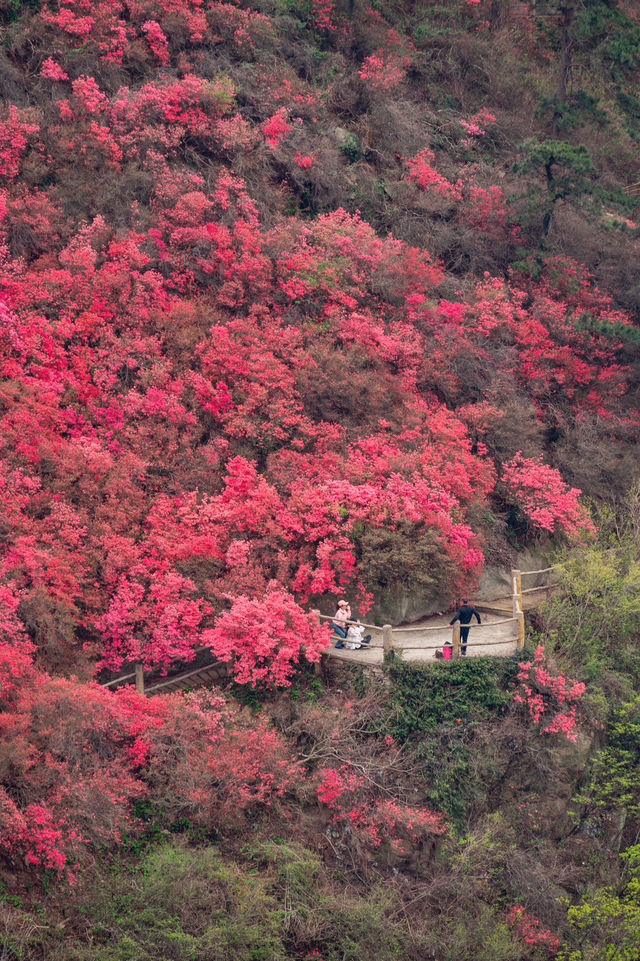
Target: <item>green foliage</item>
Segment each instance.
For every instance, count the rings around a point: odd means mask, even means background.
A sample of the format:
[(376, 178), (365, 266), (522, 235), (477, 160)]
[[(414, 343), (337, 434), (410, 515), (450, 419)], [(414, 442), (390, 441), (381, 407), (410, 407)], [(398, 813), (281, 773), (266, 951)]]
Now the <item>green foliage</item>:
[(393, 684), (389, 732), (400, 741), (418, 738), (442, 724), (466, 719), (475, 721), (501, 714), (510, 702), (513, 694), (507, 689), (517, 673), (517, 658), (493, 659), (475, 658), (439, 664), (396, 663), (390, 671)]
[(636, 140), (640, 138), (637, 122), (640, 117), (640, 98), (636, 96), (633, 92), (625, 90), (619, 90), (617, 93), (617, 99), (620, 106), (631, 122), (628, 127), (628, 131), (631, 137)]
[(521, 144), (521, 156), (514, 168), (517, 173), (539, 172), (545, 179), (545, 188), (534, 188), (529, 195), (530, 210), (528, 216), (532, 219), (537, 214), (542, 214), (542, 240), (548, 235), (556, 203), (560, 200), (575, 200), (590, 192), (592, 188), (591, 179), (587, 176), (593, 173), (593, 166), (590, 154), (584, 145), (574, 146), (566, 141), (552, 140), (539, 141), (535, 138), (530, 138)]
[(457, 725), (445, 730), (440, 737), (433, 736), (425, 738), (415, 749), (415, 756), (423, 781), (430, 786), (427, 795), (429, 804), (443, 812), (449, 822), (461, 832), (465, 831), (470, 810), (485, 798), (485, 785), (473, 777), (471, 766), (471, 748), (469, 733), (465, 728)]
[(207, 847), (195, 852), (165, 845), (143, 858), (137, 874), (119, 873), (113, 875), (108, 886), (96, 891), (89, 909), (92, 925), (86, 944), (66, 945), (59, 954), (53, 953), (51, 957), (74, 961), (157, 961), (235, 961), (240, 958), (249, 961), (284, 961), (287, 955), (281, 938), (282, 914), (280, 907), (259, 878), (243, 875), (239, 869), (223, 864), (215, 848)]
[(517, 961), (523, 957), (521, 948), (513, 939), (506, 924), (497, 922), (494, 910), (487, 905), (481, 904), (477, 915), (472, 920), (464, 917), (457, 919), (450, 927), (447, 949), (443, 957), (447, 961), (457, 961), (461, 958), (472, 958), (476, 961)]
[(364, 156), (360, 140), (356, 134), (349, 131), (345, 136), (341, 146), (342, 153), (344, 154), (350, 164), (354, 164)]
[(539, 141), (534, 138), (529, 138), (520, 146), (524, 156), (517, 166), (519, 171), (525, 173), (533, 169), (544, 173), (554, 195), (558, 198), (573, 194), (586, 187), (583, 175), (593, 170), (593, 164), (587, 148), (581, 145), (575, 146), (565, 141), (551, 140)]
[(625, 808), (629, 817), (640, 818), (640, 695), (636, 695), (632, 701), (625, 703), (615, 711), (608, 727), (608, 742), (606, 747), (598, 752), (593, 758), (587, 787), (575, 798), (576, 802), (584, 806), (584, 815), (590, 819), (599, 818), (606, 819), (613, 809)]
[(580, 904), (569, 907), (567, 915), (571, 933), (558, 956), (558, 961), (636, 961), (640, 955), (640, 846), (636, 845), (630, 848), (621, 856), (626, 865), (624, 881), (619, 891), (612, 887), (603, 887), (585, 896)]
[(425, 783), (429, 785), (428, 800), (462, 830), (471, 809), (476, 803), (486, 803), (486, 785), (472, 775), (473, 723), (501, 715), (513, 697), (509, 689), (517, 671), (517, 659), (474, 659), (429, 665), (395, 661), (390, 670), (393, 685), (390, 701), (390, 714), (384, 721), (385, 730), (401, 742), (414, 742), (414, 755)]
[(593, 96), (582, 90), (576, 90), (565, 103), (560, 103), (557, 97), (543, 98), (538, 113), (540, 117), (555, 117), (559, 131), (570, 131), (588, 122), (594, 122), (603, 128), (610, 123), (606, 112), (599, 105), (598, 98)]
[(635, 557), (633, 541), (626, 540), (612, 544), (601, 543), (574, 551), (560, 569), (561, 593), (551, 603), (548, 615), (548, 624), (555, 646), (576, 664), (586, 665), (594, 677), (605, 666), (634, 674), (640, 671), (636, 650), (640, 624), (640, 561)]
[(636, 346), (640, 345), (640, 328), (629, 326), (596, 321), (589, 313), (583, 313), (577, 318), (576, 325), (577, 330), (586, 330)]
[(30, 12), (39, 11), (41, 4), (41, 0), (8, 0), (4, 10), (0, 8), (0, 18), (5, 18), (10, 23), (16, 21), (24, 14)]
[(375, 887), (363, 898), (336, 897), (336, 893), (326, 886), (322, 864), (317, 856), (298, 844), (281, 841), (261, 843), (253, 849), (252, 855), (255, 860), (275, 873), (274, 883), (277, 899), (286, 906), (285, 928), (292, 935), (297, 932), (298, 950), (305, 943), (306, 951), (289, 956), (307, 956), (315, 946), (325, 961), (369, 961), (374, 957), (379, 961), (392, 961), (403, 956), (406, 933), (401, 925), (390, 922), (390, 916), (397, 912), (397, 904), (389, 892), (382, 887)]
[(53, 961), (250, 961), (275, 961), (312, 956), (315, 949), (325, 961), (371, 961), (395, 961), (403, 956), (407, 933), (402, 919), (394, 918), (398, 904), (383, 887), (373, 887), (364, 897), (348, 896), (329, 885), (321, 858), (299, 844), (275, 839), (257, 844), (247, 852), (254, 866), (253, 871), (223, 860), (216, 848), (206, 846), (194, 851), (165, 844), (143, 858), (138, 871), (116, 870), (104, 886), (95, 888), (86, 909), (87, 927), (82, 938), (47, 945), (47, 957)]

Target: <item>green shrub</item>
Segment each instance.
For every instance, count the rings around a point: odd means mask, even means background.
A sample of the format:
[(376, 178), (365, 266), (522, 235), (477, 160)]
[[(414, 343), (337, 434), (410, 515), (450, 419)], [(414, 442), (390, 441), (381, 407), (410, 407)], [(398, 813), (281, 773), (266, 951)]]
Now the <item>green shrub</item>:
[(59, 954), (50, 956), (69, 961), (192, 961), (284, 961), (287, 955), (281, 939), (282, 912), (260, 878), (245, 875), (234, 865), (225, 865), (215, 848), (207, 847), (194, 851), (165, 845), (145, 856), (137, 872), (123, 872), (112, 875), (111, 883), (96, 891), (88, 909), (92, 924), (88, 932), (87, 944), (65, 945)]
[(390, 733), (400, 741), (417, 738), (446, 722), (458, 723), (458, 719), (480, 720), (502, 713), (511, 700), (512, 694), (508, 689), (517, 672), (517, 658), (493, 659), (475, 658), (440, 664), (395, 663), (391, 670), (393, 689), (391, 697), (392, 712), (389, 722)]
[(493, 659), (476, 658), (439, 664), (418, 664), (396, 661), (390, 669), (393, 687), (390, 698), (390, 712), (383, 721), (384, 730), (400, 742), (410, 742), (422, 779), (430, 786), (427, 795), (428, 801), (447, 816), (450, 821), (460, 829), (464, 828), (470, 812), (475, 805), (487, 805), (487, 786), (471, 771), (475, 723), (502, 715), (512, 698), (512, 682), (517, 671), (517, 658)]
[(592, 761), (587, 785), (575, 800), (583, 806), (583, 815), (591, 819), (606, 819), (617, 809), (624, 808), (628, 815), (636, 819), (640, 817), (640, 696), (636, 696), (633, 700), (622, 705), (614, 713), (607, 729), (608, 742), (605, 748), (596, 753)]

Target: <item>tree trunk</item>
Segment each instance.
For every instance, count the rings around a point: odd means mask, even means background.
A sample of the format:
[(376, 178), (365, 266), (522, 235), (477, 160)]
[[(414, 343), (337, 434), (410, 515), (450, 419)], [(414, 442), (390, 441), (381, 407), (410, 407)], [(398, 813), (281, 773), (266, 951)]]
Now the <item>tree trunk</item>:
[(489, 16), (489, 28), (491, 33), (502, 26), (505, 21), (509, 18), (510, 12), (510, 0), (491, 0)]
[(561, 24), (561, 62), (557, 88), (552, 132), (554, 137), (558, 137), (559, 121), (563, 115), (566, 102), (567, 90), (571, 68), (571, 59), (573, 42), (571, 37), (570, 30), (575, 14), (575, 7), (573, 3), (567, 3), (561, 6), (560, 11), (562, 17)]

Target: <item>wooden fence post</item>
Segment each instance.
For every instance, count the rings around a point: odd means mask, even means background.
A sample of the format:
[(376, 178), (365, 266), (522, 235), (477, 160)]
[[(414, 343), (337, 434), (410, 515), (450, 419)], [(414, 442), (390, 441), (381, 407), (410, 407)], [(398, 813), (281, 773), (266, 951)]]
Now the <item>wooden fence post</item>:
[(522, 576), (521, 571), (517, 569), (512, 569), (512, 576), (513, 602), (513, 610), (514, 616), (523, 611), (522, 580)]
[(385, 624), (382, 629), (383, 649), (383, 655), (385, 660), (390, 656), (393, 650), (393, 641), (392, 626), (389, 624)]
[(524, 648), (525, 640), (525, 625), (523, 601), (522, 586), (522, 576), (521, 571), (517, 569), (512, 569), (513, 596), (513, 614), (516, 619), (516, 629), (517, 633), (516, 644), (516, 650), (520, 651)]
[(455, 622), (452, 627), (453, 660), (460, 658), (461, 642), (461, 626), (460, 622)]
[(139, 663), (135, 663), (135, 680), (137, 691), (143, 695), (145, 690), (144, 685), (144, 677), (143, 666)]

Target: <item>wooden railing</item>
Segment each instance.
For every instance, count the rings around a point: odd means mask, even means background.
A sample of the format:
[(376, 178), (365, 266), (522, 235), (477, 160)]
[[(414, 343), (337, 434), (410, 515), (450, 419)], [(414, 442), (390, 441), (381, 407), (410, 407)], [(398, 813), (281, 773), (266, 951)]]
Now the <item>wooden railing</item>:
[[(474, 638), (500, 625), (511, 623), (514, 627), (513, 636), (496, 640), (468, 640), (464, 647), (497, 647), (516, 642), (516, 651), (523, 650), (525, 640), (524, 597), (545, 590), (547, 598), (554, 586), (550, 575), (559, 565), (555, 565), (540, 570), (528, 571), (511, 570), (512, 594), (494, 600), (511, 600), (513, 615), (496, 621), (461, 625), (459, 621), (451, 626), (452, 659), (461, 658), (461, 627), (472, 629)], [(385, 657), (389, 657), (394, 650), (429, 652), (442, 649), (442, 641), (435, 643), (408, 644), (395, 638), (391, 624), (376, 625), (350, 619), (347, 624), (358, 623), (368, 631), (374, 632), (380, 636), (381, 646)], [(207, 665), (158, 683), (146, 689), (143, 666), (139, 663), (134, 665), (134, 671), (104, 683), (106, 688), (134, 681), (138, 691), (144, 694), (170, 687), (178, 681), (207, 672)], [(441, 634), (451, 625), (397, 628), (403, 635), (417, 633), (422, 635), (437, 632)], [(523, 589), (523, 578), (549, 574), (545, 584)], [(319, 619), (330, 622), (334, 620), (333, 616), (316, 613)], [(208, 648), (200, 647), (193, 650), (195, 654), (204, 652)]]
[[(559, 565), (555, 565), (543, 569), (528, 571), (513, 569), (511, 573), (512, 593), (496, 600), (500, 599), (511, 602), (512, 616), (495, 621), (462, 625), (458, 621), (452, 625), (451, 642), (453, 659), (458, 659), (461, 655), (462, 642), (461, 637), (462, 628), (473, 630), (473, 636), (492, 630), (499, 625), (510, 623), (514, 626), (513, 636), (496, 640), (468, 640), (464, 647), (499, 647), (516, 642), (516, 651), (523, 650), (525, 642), (525, 631), (524, 596), (545, 590), (547, 598), (554, 586), (551, 580), (551, 574)], [(439, 650), (443, 647), (442, 643), (411, 645), (403, 642), (399, 643), (395, 639), (392, 625), (386, 624), (381, 627), (360, 622), (366, 629), (381, 632), (383, 652), (388, 655), (395, 649), (405, 651), (422, 651), (427, 652)], [(423, 634), (434, 632), (442, 633), (446, 626), (427, 626), (425, 627), (404, 627), (400, 629), (403, 635), (413, 633)], [(529, 588), (523, 588), (523, 578), (550, 574), (546, 583)], [(318, 614), (322, 620), (333, 621), (331, 616)]]
[[(146, 685), (144, 668), (141, 663), (134, 664), (134, 671), (117, 677), (101, 685), (108, 688), (115, 687), (130, 682), (134, 682), (138, 691), (143, 694), (148, 693), (149, 690)], [(171, 685), (177, 678), (170, 678), (165, 681), (160, 681), (153, 685), (153, 690), (160, 689)], [(211, 650), (205, 646), (201, 646), (193, 649), (195, 655)], [(201, 671), (205, 671), (208, 665), (205, 665), (190, 672), (194, 676)], [(176, 677), (185, 678), (184, 672)]]

